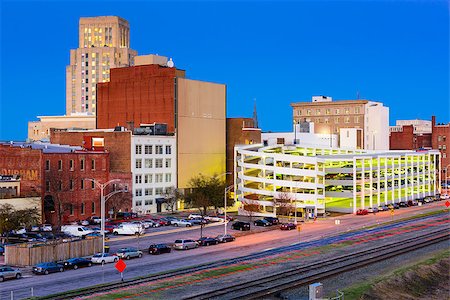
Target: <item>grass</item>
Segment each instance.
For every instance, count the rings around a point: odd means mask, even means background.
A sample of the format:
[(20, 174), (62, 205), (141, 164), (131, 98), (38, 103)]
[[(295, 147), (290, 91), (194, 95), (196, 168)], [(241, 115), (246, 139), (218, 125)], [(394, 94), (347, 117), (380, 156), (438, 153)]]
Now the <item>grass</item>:
[[(376, 284), (383, 281), (392, 281), (394, 278), (402, 276), (407, 272), (416, 270), (422, 266), (431, 265), (435, 264), (441, 260), (450, 257), (450, 250), (446, 249), (438, 253), (432, 257), (422, 260), (411, 265), (408, 265), (397, 269), (387, 274), (376, 277), (372, 280), (350, 286), (350, 287), (341, 291), (344, 293), (345, 300), (356, 300), (361, 298), (363, 294), (370, 291), (371, 288)], [(409, 291), (416, 296), (420, 296), (423, 292), (420, 288), (416, 287)], [(426, 289), (426, 287), (423, 288)]]

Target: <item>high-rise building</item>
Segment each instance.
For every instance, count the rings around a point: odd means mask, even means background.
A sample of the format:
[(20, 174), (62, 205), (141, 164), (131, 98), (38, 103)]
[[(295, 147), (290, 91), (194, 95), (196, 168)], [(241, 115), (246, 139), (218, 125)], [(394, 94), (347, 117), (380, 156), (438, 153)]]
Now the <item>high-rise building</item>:
[(366, 100), (343, 100), (333, 101), (331, 97), (321, 96), (312, 96), (312, 102), (305, 102), (291, 103), (293, 110), (293, 119), (295, 124), (305, 121), (314, 123), (314, 133), (325, 134), (339, 134), (339, 147), (346, 148), (354, 148), (370, 150), (389, 150), (389, 108), (384, 106), (383, 103)]
[(76, 113), (96, 113), (96, 84), (102, 82), (108, 82), (109, 78), (110, 68), (124, 67), (133, 65), (134, 56), (138, 53), (134, 50), (130, 49), (130, 30), (128, 21), (122, 18), (115, 16), (103, 16), (97, 17), (80, 18), (79, 25), (79, 48), (70, 50), (70, 64), (66, 68), (66, 115), (70, 115)]

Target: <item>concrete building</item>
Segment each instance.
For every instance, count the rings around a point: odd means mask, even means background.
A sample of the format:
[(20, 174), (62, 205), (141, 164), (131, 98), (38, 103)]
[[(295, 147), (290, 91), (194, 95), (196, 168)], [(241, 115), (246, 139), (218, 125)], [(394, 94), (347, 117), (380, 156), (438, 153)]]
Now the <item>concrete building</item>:
[(97, 119), (97, 128), (110, 128), (116, 126), (134, 126), (138, 127), (142, 124), (162, 123), (167, 125), (168, 133), (175, 134), (177, 141), (177, 183), (179, 188), (187, 188), (192, 177), (201, 173), (205, 175), (224, 174), (226, 166), (225, 158), (226, 152), (226, 112), (225, 108), (226, 98), (226, 85), (195, 80), (185, 78), (185, 71), (177, 69), (170, 64), (164, 66), (157, 64), (151, 64), (124, 68), (112, 69), (110, 82), (98, 84), (97, 97), (98, 104)]
[(102, 16), (96, 17), (80, 18), (79, 25), (79, 45), (77, 49), (70, 50), (70, 63), (66, 68), (66, 115), (71, 115), (75, 113), (96, 113), (96, 84), (109, 81), (111, 68), (123, 67), (132, 65), (137, 52), (130, 48), (130, 29), (128, 21), (122, 18), (115, 16)]
[[(359, 148), (357, 149), (385, 150), (389, 150), (389, 108), (382, 105), (382, 103), (368, 100), (343, 100), (333, 101), (331, 97), (321, 96), (313, 96), (311, 102), (303, 102), (291, 103), (293, 110), (293, 119), (296, 124), (306, 121), (314, 123), (314, 133), (323, 134), (341, 134), (341, 129), (354, 128), (355, 132), (345, 131), (345, 137), (348, 133), (348, 138), (339, 140), (339, 147), (348, 148)], [(355, 137), (351, 140), (349, 140), (351, 133)]]
[(64, 129), (68, 128), (87, 129), (95, 129), (96, 121), (95, 115), (84, 113), (76, 113), (69, 116), (38, 116), (39, 121), (32, 121), (28, 123), (28, 141), (42, 141), (49, 140), (50, 134), (51, 129)]
[(275, 216), (280, 206), (288, 204), (299, 216), (311, 217), (329, 210), (347, 213), (355, 213), (359, 208), (377, 207), (384, 204), (412, 200), (422, 197), (434, 195), (440, 191), (440, 164), (440, 153), (434, 150), (424, 151), (382, 151), (352, 150), (309, 147), (302, 147), (294, 145), (284, 145), (264, 146), (260, 144), (244, 146), (235, 148), (235, 200), (242, 204), (239, 213), (249, 214), (244, 205), (255, 204), (259, 211), (253, 213), (260, 216)]

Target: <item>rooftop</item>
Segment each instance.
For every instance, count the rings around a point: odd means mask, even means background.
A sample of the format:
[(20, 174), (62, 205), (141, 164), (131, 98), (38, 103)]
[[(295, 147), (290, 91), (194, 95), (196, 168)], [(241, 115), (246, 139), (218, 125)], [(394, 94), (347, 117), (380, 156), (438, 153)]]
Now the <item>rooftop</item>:
[[(38, 142), (23, 142), (19, 141), (1, 142), (0, 140), (0, 145), (14, 147), (26, 148), (30, 148), (36, 150), (42, 150), (43, 153), (61, 153), (90, 152), (79, 146), (74, 146), (55, 144), (48, 143), (42, 142), (36, 141)], [(99, 152), (95, 151), (97, 153)]]

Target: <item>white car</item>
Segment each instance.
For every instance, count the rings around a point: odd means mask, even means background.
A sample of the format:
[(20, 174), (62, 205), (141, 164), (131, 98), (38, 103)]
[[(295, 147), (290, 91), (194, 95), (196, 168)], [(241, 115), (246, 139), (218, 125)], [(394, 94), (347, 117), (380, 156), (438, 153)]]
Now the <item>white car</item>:
[(142, 225), (144, 228), (145, 229), (151, 228), (149, 227), (151, 226), (148, 222), (138, 221), (133, 221), (130, 223), (138, 225)]
[[(143, 222), (145, 227), (145, 223), (146, 224), (150, 227), (160, 227), (160, 224), (155, 222), (152, 220), (144, 220)], [(146, 228), (148, 228), (147, 226)]]
[(88, 220), (81, 220), (80, 223), (80, 225), (85, 226), (91, 225), (90, 224)]
[(187, 220), (183, 219), (181, 220), (171, 220), (171, 224), (177, 227), (181, 226), (190, 227), (192, 226), (192, 223)]
[(117, 227), (113, 229), (113, 234), (116, 235), (141, 235), (145, 233), (145, 230), (143, 225), (142, 224), (128, 223), (122, 223)]
[(118, 256), (113, 254), (107, 253), (101, 254), (103, 253), (97, 253), (91, 258), (91, 262), (93, 263), (100, 264), (111, 263), (116, 262), (120, 259), (119, 258)]
[(447, 200), (450, 199), (450, 195), (446, 194), (443, 194), (439, 197), (443, 200)]
[(224, 220), (225, 219), (215, 216), (206, 216), (203, 218), (211, 222), (223, 222)]
[(190, 214), (188, 217), (188, 219), (192, 219), (203, 218), (201, 215), (195, 214)]
[(40, 231), (52, 231), (52, 225), (50, 224), (45, 224), (41, 225), (40, 229), (42, 230)]

